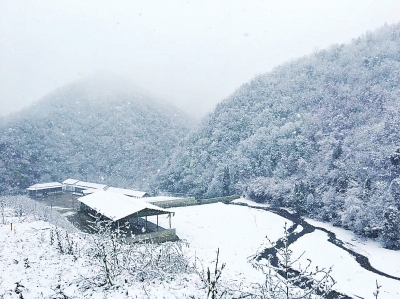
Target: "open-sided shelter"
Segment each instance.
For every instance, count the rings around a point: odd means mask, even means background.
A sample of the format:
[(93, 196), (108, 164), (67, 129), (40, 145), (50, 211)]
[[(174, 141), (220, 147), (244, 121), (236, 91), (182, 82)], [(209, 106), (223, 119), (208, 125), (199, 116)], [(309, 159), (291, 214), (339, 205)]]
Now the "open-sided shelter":
[(50, 183), (35, 184), (27, 188), (29, 196), (34, 197), (46, 196), (46, 195), (58, 193), (62, 193), (63, 189), (63, 184), (56, 182), (52, 182)]
[(74, 192), (75, 190), (75, 184), (80, 181), (79, 180), (73, 179), (68, 179), (62, 182), (63, 184), (63, 191)]
[(84, 190), (89, 190), (93, 191), (104, 190), (107, 188), (107, 185), (81, 181), (73, 179), (68, 179), (63, 182), (64, 187), (63, 190), (65, 191), (77, 193), (83, 193)]
[[(108, 192), (112, 192), (125, 195), (134, 198), (143, 198), (150, 197), (150, 196), (147, 192), (134, 190), (130, 189), (117, 188), (113, 187), (108, 187), (104, 189), (104, 190)], [(98, 191), (99, 190), (93, 189), (82, 190), (83, 195), (88, 195)]]
[[(171, 216), (174, 212), (156, 206), (143, 201), (132, 198), (125, 195), (106, 191), (100, 190), (93, 193), (76, 199), (83, 204), (83, 209), (96, 212), (115, 222), (127, 221), (131, 222), (133, 218), (138, 218), (150, 216), (157, 216), (157, 229), (158, 227), (158, 215), (167, 214)], [(169, 217), (170, 221), (169, 223), (171, 229), (171, 217)]]

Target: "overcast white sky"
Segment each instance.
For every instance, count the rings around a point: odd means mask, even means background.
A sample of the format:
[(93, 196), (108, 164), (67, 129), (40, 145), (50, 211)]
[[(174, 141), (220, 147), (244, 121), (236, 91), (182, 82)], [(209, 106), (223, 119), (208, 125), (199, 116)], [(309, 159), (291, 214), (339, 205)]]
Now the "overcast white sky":
[(197, 117), (201, 117), (242, 84), (250, 80), (256, 75), (270, 71), (273, 67), (294, 58), (306, 55), (335, 43), (345, 43), (369, 30), (400, 21), (400, 0), (243, 0), (206, 0), (200, 1), (172, 0), (168, 1), (134, 0), (91, 1), (77, 0), (0, 0), (0, 116), (19, 110), (57, 88), (100, 71), (110, 71), (124, 76), (161, 98), (168, 100)]

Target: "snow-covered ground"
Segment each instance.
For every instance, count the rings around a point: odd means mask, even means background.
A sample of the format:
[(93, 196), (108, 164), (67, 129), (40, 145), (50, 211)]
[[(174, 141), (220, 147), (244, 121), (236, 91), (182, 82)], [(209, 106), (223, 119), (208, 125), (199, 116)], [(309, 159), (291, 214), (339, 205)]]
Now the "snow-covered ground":
[[(10, 223), (0, 225), (0, 298), (5, 299), (16, 298), (99, 298), (188, 298), (193, 295), (197, 298), (203, 298), (205, 293), (197, 274), (183, 274), (174, 280), (164, 281), (158, 279), (142, 282), (129, 279), (116, 281), (113, 287), (104, 284), (104, 279), (98, 265), (91, 256), (83, 252), (88, 249), (87, 236), (81, 233), (70, 234), (69, 238), (73, 239), (78, 243), (77, 251), (74, 255), (60, 254), (55, 245), (50, 246), (50, 230), (54, 230), (55, 226), (43, 221), (36, 221), (29, 217), (20, 223), (16, 217), (6, 219), (14, 224), (12, 232)], [(65, 231), (60, 229), (60, 234), (64, 237)]]
[[(298, 257), (301, 253), (305, 252), (303, 259), (309, 258), (314, 266), (327, 267), (333, 266), (332, 275), (337, 282), (334, 288), (335, 289), (348, 295), (357, 296), (364, 298), (373, 298), (373, 293), (376, 288), (376, 281), (382, 285), (379, 296), (380, 299), (389, 299), (400, 298), (400, 281), (380, 276), (362, 268), (351, 255), (328, 241), (328, 237), (326, 233), (318, 230), (310, 234), (305, 235), (289, 247), (294, 251), (294, 255)], [(306, 221), (315, 227), (321, 227), (336, 234), (337, 238), (345, 243), (346, 247), (367, 257), (373, 267), (378, 270), (393, 276), (400, 277), (400, 252), (386, 249), (382, 247), (380, 243), (372, 240), (365, 240), (360, 238), (350, 231), (336, 227), (328, 223), (321, 222), (307, 218)], [(263, 204), (258, 204), (242, 198), (235, 201), (245, 203), (250, 206), (261, 207), (269, 207), (269, 205)]]
[(355, 235), (355, 234), (348, 230), (338, 227), (336, 227), (329, 223), (325, 223), (313, 220), (314, 219), (306, 219), (307, 222), (316, 227), (321, 227), (336, 234), (337, 238), (345, 242), (347, 247), (358, 253), (368, 257), (371, 265), (378, 270), (379, 270), (393, 276), (400, 277), (400, 252), (383, 248), (380, 243), (370, 239), (365, 239)]
[(236, 203), (242, 203), (246, 204), (250, 206), (257, 207), (270, 207), (270, 205), (265, 203), (257, 203), (255, 202), (242, 197), (237, 199), (236, 199), (231, 202)]
[[(80, 233), (70, 233), (71, 238), (75, 238), (82, 252), (75, 255), (61, 255), (55, 246), (49, 245), (49, 231), (55, 227), (47, 222), (27, 218), (23, 220), (9, 217), (6, 225), (0, 225), (0, 297), (9, 298), (18, 298), (21, 290), (24, 298), (61, 298), (61, 292), (71, 298), (187, 298), (193, 294), (196, 298), (206, 298), (205, 290), (196, 274), (183, 274), (172, 281), (155, 280), (142, 282), (129, 280), (127, 284), (119, 280), (114, 287), (100, 286), (93, 283), (98, 272), (98, 268), (88, 254), (82, 253), (88, 244), (87, 235)], [(263, 283), (264, 276), (249, 263), (248, 259), (264, 248), (270, 246), (266, 239), (267, 235), (273, 242), (282, 237), (284, 222), (291, 226), (291, 222), (270, 212), (242, 206), (217, 203), (213, 204), (173, 208), (176, 213), (172, 220), (172, 227), (176, 228), (178, 236), (189, 243), (188, 256), (192, 258), (196, 256), (205, 269), (214, 267), (217, 248), (220, 250), (219, 262), (227, 264), (222, 275), (224, 280), (239, 284)], [(372, 298), (376, 279), (382, 286), (379, 299), (389, 299), (400, 298), (400, 281), (381, 277), (362, 268), (351, 255), (327, 241), (328, 237), (326, 233), (318, 230), (302, 237), (291, 246), (295, 256), (305, 251), (303, 258), (311, 258), (313, 266), (326, 267), (334, 266), (332, 275), (337, 282), (335, 289), (348, 295), (359, 296), (363, 298)], [(375, 268), (395, 276), (399, 276), (400, 260), (400, 252), (384, 250), (377, 242), (360, 240), (351, 232), (322, 223), (307, 219), (311, 225), (323, 227), (333, 232), (353, 250), (367, 256)], [(168, 227), (169, 219), (159, 216), (159, 224), (164, 227)], [(13, 231), (11, 231), (9, 222), (13, 222)], [(149, 221), (156, 222), (150, 216)]]
[[(382, 287), (379, 296), (380, 299), (391, 299), (400, 298), (400, 281), (398, 281), (380, 276), (362, 268), (350, 254), (331, 243), (327, 241), (328, 237), (326, 233), (318, 230), (310, 234), (305, 235), (296, 242), (290, 246), (295, 256), (298, 256), (304, 252), (303, 260), (308, 259), (312, 260), (312, 266), (327, 267), (333, 266), (332, 276), (337, 282), (333, 288), (350, 296), (356, 295), (359, 298), (374, 298), (373, 293), (376, 288), (376, 279)], [(397, 251), (397, 257), (390, 262), (400, 267), (400, 255)], [(385, 253), (376, 250), (375, 254), (380, 255)]]
[[(290, 226), (292, 223), (279, 216), (262, 210), (250, 209), (245, 207), (234, 205), (228, 205), (221, 203), (216, 203), (197, 206), (182, 207), (173, 209), (176, 213), (172, 220), (172, 225), (176, 230), (179, 237), (188, 241), (193, 249), (197, 251), (197, 256), (202, 259), (205, 267), (211, 266), (216, 257), (216, 252), (219, 247), (220, 253), (220, 261), (226, 263), (224, 274), (232, 279), (243, 280), (254, 283), (263, 283), (265, 278), (260, 271), (254, 269), (248, 261), (248, 258), (256, 254), (259, 250), (270, 246), (266, 239), (266, 235), (272, 241), (279, 239), (282, 235), (284, 224), (286, 221)], [(168, 219), (164, 218), (160, 218), (160, 225), (166, 227)]]

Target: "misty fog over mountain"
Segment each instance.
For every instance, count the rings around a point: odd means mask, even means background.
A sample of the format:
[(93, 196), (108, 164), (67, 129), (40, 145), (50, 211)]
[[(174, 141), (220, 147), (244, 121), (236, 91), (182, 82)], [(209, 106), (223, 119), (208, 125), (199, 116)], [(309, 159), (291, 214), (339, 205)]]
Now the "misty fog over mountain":
[(0, 298), (206, 298), (292, 299), (297, 298), (396, 298), (400, 296), (400, 54), (400, 2), (392, 0), (262, 1), (163, 1), (65, 2), (45, 0), (39, 3), (7, 0), (0, 3), (0, 270), (0, 294)]

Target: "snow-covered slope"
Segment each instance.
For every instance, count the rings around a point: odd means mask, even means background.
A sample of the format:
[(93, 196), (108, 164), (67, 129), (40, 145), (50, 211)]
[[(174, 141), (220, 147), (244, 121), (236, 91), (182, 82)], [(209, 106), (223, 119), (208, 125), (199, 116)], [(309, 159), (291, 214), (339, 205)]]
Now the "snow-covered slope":
[[(172, 281), (151, 280), (143, 282), (133, 281), (127, 277), (126, 281), (117, 281), (113, 287), (104, 284), (100, 269), (91, 256), (86, 254), (88, 241), (83, 234), (68, 235), (77, 242), (77, 251), (74, 255), (66, 254), (60, 254), (56, 245), (50, 246), (50, 230), (56, 228), (52, 225), (43, 221), (15, 223), (11, 232), (9, 224), (0, 226), (0, 298), (14, 298), (147, 298), (186, 298), (190, 295), (197, 295), (205, 292), (198, 287), (199, 279), (195, 274), (178, 277)], [(64, 230), (58, 232), (64, 237)]]
[[(47, 222), (28, 216), (16, 217), (15, 211), (9, 211), (0, 227), (0, 296), (7, 298), (19, 298), (20, 294), (25, 298), (69, 298), (137, 298), (187, 298), (191, 296), (195, 298), (205, 298), (207, 291), (199, 275), (209, 267), (214, 270), (217, 250), (219, 249), (219, 266), (226, 263), (219, 283), (225, 287), (245, 292), (257, 293), (265, 277), (260, 271), (252, 267), (250, 262), (256, 262), (252, 258), (270, 245), (265, 237), (274, 242), (282, 236), (284, 223), (290, 226), (291, 222), (277, 215), (267, 211), (244, 206), (217, 203), (205, 205), (174, 208), (175, 215), (172, 219), (172, 225), (177, 231), (178, 236), (183, 240), (180, 244), (183, 255), (195, 269), (180, 273), (151, 276), (153, 270), (147, 269), (146, 279), (139, 279), (139, 267), (133, 272), (122, 272), (113, 281), (113, 287), (107, 284), (101, 264), (94, 254), (93, 236), (75, 232), (69, 232), (67, 237), (66, 231)], [(354, 298), (372, 298), (376, 279), (382, 287), (379, 299), (387, 299), (400, 298), (400, 281), (380, 276), (362, 268), (350, 254), (328, 242), (327, 233), (317, 230), (302, 237), (289, 247), (296, 257), (305, 252), (301, 260), (304, 266), (307, 258), (311, 259), (313, 267), (333, 267), (332, 277), (337, 281), (334, 289)], [(400, 254), (380, 247), (378, 243), (366, 242), (357, 238), (350, 232), (307, 219), (316, 227), (325, 225), (325, 229), (331, 231), (349, 247), (356, 251), (368, 256), (374, 267), (393, 276), (399, 276)], [(152, 247), (156, 244), (137, 248), (142, 256), (156, 254), (167, 247)], [(60, 238), (64, 249), (68, 248), (66, 238), (73, 242), (72, 254), (60, 253), (58, 242)], [(168, 218), (159, 217), (159, 225), (168, 226)], [(301, 232), (303, 227), (298, 227), (296, 232)], [(12, 221), (14, 230), (9, 230)]]

